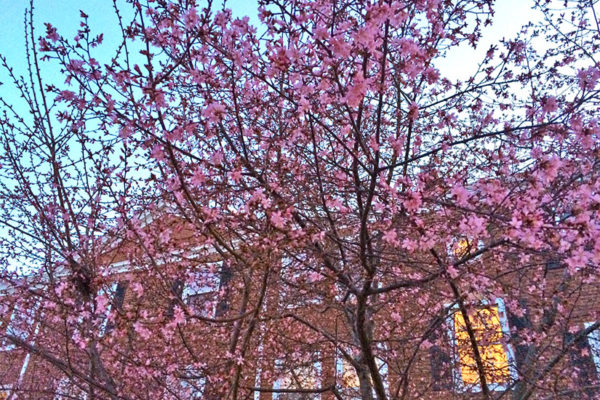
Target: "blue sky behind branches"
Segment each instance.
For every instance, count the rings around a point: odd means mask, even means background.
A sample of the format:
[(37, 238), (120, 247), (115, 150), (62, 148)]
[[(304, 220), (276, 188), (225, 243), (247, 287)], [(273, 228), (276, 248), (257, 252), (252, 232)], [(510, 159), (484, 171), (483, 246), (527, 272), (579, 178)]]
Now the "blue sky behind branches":
[[(44, 23), (48, 22), (57, 28), (60, 35), (70, 39), (75, 36), (81, 20), (80, 9), (90, 16), (88, 20), (92, 36), (104, 33), (104, 43), (93, 51), (93, 55), (101, 64), (108, 63), (122, 40), (112, 0), (34, 0), (34, 40), (36, 44), (39, 37), (45, 35)], [(478, 49), (474, 49), (465, 44), (451, 50), (447, 58), (438, 62), (437, 67), (441, 69), (442, 75), (452, 79), (466, 79), (472, 75), (489, 47), (503, 38), (513, 38), (524, 24), (537, 18), (537, 14), (530, 10), (532, 0), (497, 0), (493, 26), (485, 28), (483, 38)], [(30, 5), (29, 0), (0, 0), (0, 53), (5, 57), (17, 76), (27, 76), (26, 48), (24, 19), (26, 11)], [(0, 68), (0, 93), (0, 97), (15, 106), (15, 110), (27, 121), (29, 116), (27, 105), (11, 83), (6, 71)], [(234, 17), (249, 16), (253, 25), (259, 25), (256, 0), (228, 0), (225, 5), (233, 10)], [(65, 83), (56, 62), (41, 62), (42, 72), (45, 84), (54, 84), (60, 87)], [(129, 20), (132, 14), (130, 5), (123, 0), (117, 0), (117, 4), (125, 21)], [(0, 225), (0, 237), (6, 235), (6, 228)], [(213, 6), (220, 7), (222, 1), (216, 1)]]
[[(61, 35), (71, 38), (75, 36), (80, 20), (79, 9), (90, 15), (89, 22), (93, 35), (102, 32), (104, 36), (104, 43), (99, 49), (99, 60), (103, 54), (110, 58), (120, 41), (117, 21), (111, 0), (34, 0), (34, 25), (36, 38), (45, 33), (44, 22), (49, 22), (56, 26)], [(496, 0), (496, 12), (493, 25), (485, 29), (483, 38), (478, 50), (474, 50), (465, 44), (456, 49), (439, 65), (443, 74), (452, 78), (464, 79), (474, 72), (477, 64), (491, 44), (505, 37), (513, 37), (522, 25), (536, 18), (536, 14), (530, 10), (531, 0)], [(29, 1), (19, 0), (0, 0), (0, 53), (5, 55), (18, 74), (26, 74), (24, 26), (24, 14), (29, 5)], [(257, 5), (255, 0), (228, 0), (225, 5), (233, 10), (234, 16), (249, 16), (254, 25), (260, 24), (257, 15)], [(130, 6), (121, 0), (116, 1), (126, 17)], [(6, 98), (9, 88), (0, 86), (0, 93)], [(4, 71), (0, 73), (0, 81), (6, 82), (6, 75)], [(215, 2), (216, 7), (222, 2)], [(55, 73), (59, 71), (48, 71)]]

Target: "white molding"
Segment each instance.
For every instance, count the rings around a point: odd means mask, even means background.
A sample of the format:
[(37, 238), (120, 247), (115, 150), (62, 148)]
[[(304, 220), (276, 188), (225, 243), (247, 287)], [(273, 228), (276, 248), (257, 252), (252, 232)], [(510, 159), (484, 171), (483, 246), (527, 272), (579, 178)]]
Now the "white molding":
[(110, 287), (107, 291), (104, 287), (99, 291), (98, 295), (106, 295), (108, 298), (108, 304), (104, 313), (102, 322), (101, 323), (99, 331), (99, 337), (103, 337), (106, 333), (108, 322), (112, 308), (119, 282), (116, 281), (111, 283)]
[[(590, 347), (591, 353), (592, 358), (595, 365), (597, 374), (600, 380), (600, 329), (596, 329), (587, 336), (588, 342)], [(583, 325), (586, 329), (596, 322), (588, 322)]]
[[(77, 398), (83, 400), (87, 400), (87, 393), (80, 388), (79, 386), (71, 384), (69, 377), (64, 377), (59, 380), (55, 390), (55, 394), (53, 400), (61, 400), (74, 399), (74, 396), (82, 396)], [(74, 388), (75, 393), (71, 392)]]
[[(206, 379), (204, 376), (200, 376), (192, 379), (190, 378), (189, 380), (193, 380), (198, 384), (194, 385), (188, 383), (188, 380), (182, 378), (179, 379), (179, 384), (182, 390), (189, 390), (194, 391), (188, 399), (191, 400), (198, 400), (202, 399), (206, 385)], [(185, 369), (186, 373), (188, 370), (196, 375), (199, 375), (197, 370), (192, 365), (188, 365)], [(199, 390), (198, 390), (193, 386), (199, 386)]]

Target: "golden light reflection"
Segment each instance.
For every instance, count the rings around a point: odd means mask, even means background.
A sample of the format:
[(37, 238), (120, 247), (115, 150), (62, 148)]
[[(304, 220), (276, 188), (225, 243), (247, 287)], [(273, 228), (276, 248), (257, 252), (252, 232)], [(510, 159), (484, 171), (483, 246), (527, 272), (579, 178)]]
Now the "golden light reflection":
[(318, 372), (314, 366), (310, 365), (311, 366), (303, 366), (297, 367), (292, 370), (288, 371), (283, 378), (282, 383), (282, 388), (289, 388), (312, 389), (317, 388)]
[[(484, 368), (487, 384), (507, 384), (510, 378), (508, 358), (506, 350), (502, 342), (503, 334), (497, 305), (479, 308), (473, 315), (469, 316)], [(465, 385), (479, 384), (479, 376), (471, 343), (462, 313), (458, 312), (454, 314), (455, 333), (462, 380)]]
[(468, 253), (470, 249), (471, 245), (471, 244), (467, 238), (460, 238), (455, 244), (453, 250), (453, 254), (458, 258), (462, 257)]
[(354, 368), (346, 360), (342, 360), (342, 382), (344, 387), (349, 388), (360, 388), (360, 383), (359, 378)]

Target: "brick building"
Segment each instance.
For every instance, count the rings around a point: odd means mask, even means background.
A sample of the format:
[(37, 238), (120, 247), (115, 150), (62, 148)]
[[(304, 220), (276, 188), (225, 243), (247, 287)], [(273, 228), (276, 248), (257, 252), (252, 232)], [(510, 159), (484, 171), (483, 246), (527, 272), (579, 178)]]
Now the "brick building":
[[(218, 399), (222, 398), (295, 400), (306, 399), (357, 399), (369, 397), (360, 388), (360, 356), (353, 347), (353, 298), (337, 288), (335, 282), (310, 276), (310, 271), (297, 267), (305, 261), (282, 254), (259, 254), (249, 268), (241, 268), (210, 249), (194, 247), (189, 234), (180, 229), (170, 250), (150, 260), (134, 246), (120, 245), (104, 255), (102, 273), (94, 277), (91, 301), (44, 304), (55, 292), (59, 298), (74, 285), (69, 274), (55, 274), (56, 281), (21, 282), (31, 288), (29, 298), (14, 301), (4, 310), (0, 381), (4, 398), (35, 399), (104, 399), (117, 392), (112, 398)], [(557, 398), (599, 398), (598, 381), (600, 370), (600, 331), (593, 329), (598, 319), (599, 286), (588, 282), (584, 273), (572, 273), (559, 262), (546, 262), (543, 257), (528, 259), (531, 268), (518, 269), (496, 280), (504, 295), (469, 297), (467, 282), (460, 287), (466, 293), (460, 305), (444, 278), (409, 288), (396, 297), (382, 291), (369, 305), (372, 316), (372, 347), (382, 386), (388, 398), (441, 399), (482, 398), (482, 374), (491, 398), (530, 398)], [(502, 272), (496, 261), (484, 257), (476, 262), (489, 263), (489, 276)], [(529, 285), (544, 285), (547, 296), (530, 296)], [(458, 242), (458, 251), (465, 252), (468, 245)], [(238, 330), (237, 342), (232, 344), (232, 333)], [(230, 391), (234, 380), (238, 389)], [(372, 386), (377, 386), (367, 374)]]

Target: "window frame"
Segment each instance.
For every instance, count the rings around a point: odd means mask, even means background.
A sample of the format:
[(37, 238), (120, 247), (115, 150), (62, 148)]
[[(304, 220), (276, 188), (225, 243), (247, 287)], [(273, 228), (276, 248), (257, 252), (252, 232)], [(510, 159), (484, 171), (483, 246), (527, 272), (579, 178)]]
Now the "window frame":
[[(3, 334), (9, 333), (14, 320), (16, 316), (19, 311), (19, 305), (15, 302), (11, 308), (10, 318), (6, 326), (2, 327)], [(16, 345), (5, 337), (3, 337), (0, 343), (0, 351), (9, 351), (15, 349)], [(18, 332), (19, 336), (22, 336), (23, 332)]]
[[(480, 306), (496, 305), (498, 308), (498, 314), (502, 336), (506, 340), (502, 345), (506, 352), (507, 361), (509, 372), (509, 381), (505, 383), (488, 383), (488, 389), (491, 391), (505, 391), (510, 387), (511, 383), (518, 379), (518, 373), (516, 367), (516, 360), (514, 350), (508, 340), (510, 337), (510, 330), (507, 312), (505, 304), (502, 298), (498, 297), (494, 301), (482, 300)], [(479, 393), (482, 391), (481, 384), (465, 384), (463, 381), (460, 361), (458, 351), (458, 345), (455, 333), (455, 321), (454, 316), (456, 312), (460, 312), (458, 304), (455, 304), (451, 309), (452, 313), (447, 317), (448, 325), (448, 334), (450, 341), (452, 352), (451, 358), (453, 362), (452, 374), (455, 390), (460, 393)]]
[[(13, 322), (22, 308), (22, 305), (19, 305), (18, 302), (14, 302), (12, 306), (10, 318), (6, 326), (0, 326), (4, 335), (7, 333), (18, 337), (24, 341), (26, 341), (31, 337), (32, 333), (26, 328), (21, 328), (14, 330), (13, 326)], [(16, 345), (5, 337), (4, 336), (0, 342), (0, 352), (15, 350)], [(38, 312), (39, 303), (36, 301), (31, 309), (30, 314), (24, 316), (28, 321), (30, 323), (34, 323)], [(39, 324), (36, 324), (33, 335), (37, 335)]]
[[(264, 349), (263, 343), (261, 337), (258, 347), (258, 356), (256, 361), (257, 367), (256, 374), (254, 382), (255, 388), (259, 388), (261, 384), (261, 380), (262, 370), (261, 365)], [(253, 394), (253, 399), (256, 400), (260, 400), (261, 391), (255, 390)]]
[[(186, 280), (183, 281), (183, 287), (181, 293), (181, 300), (189, 307), (193, 307), (195, 311), (199, 313), (201, 316), (211, 318), (215, 316), (217, 310), (218, 302), (216, 298), (211, 300), (212, 306), (208, 312), (205, 310), (197, 310), (190, 302), (190, 298), (195, 296), (206, 295), (212, 293), (216, 297), (219, 293), (221, 282), (220, 276), (218, 272), (208, 272), (200, 270), (196, 269), (191, 273), (195, 277), (207, 274), (212, 275), (209, 280), (214, 283), (214, 287), (208, 286), (207, 285), (195, 287)], [(216, 264), (222, 267), (222, 262), (216, 262)]]
[[(353, 365), (342, 356), (338, 356), (336, 359), (336, 385), (339, 384), (345, 389), (351, 388), (352, 389), (356, 389), (360, 390), (360, 381), (355, 369)], [(344, 367), (346, 364), (351, 369), (353, 374), (359, 382), (359, 386), (355, 387), (348, 387), (343, 384), (344, 376)]]
[[(206, 390), (207, 380), (205, 376), (197, 373), (198, 371), (193, 365), (189, 365), (184, 368), (184, 373), (193, 373), (199, 376), (194, 378), (182, 377), (178, 378), (178, 385), (181, 390), (188, 390), (192, 391), (189, 398), (191, 400), (200, 400), (203, 398), (205, 390)], [(198, 385), (195, 385), (189, 382), (191, 380), (198, 381)]]
[(99, 337), (102, 338), (113, 329), (108, 329), (109, 325), (108, 324), (111, 313), (113, 309), (113, 305), (116, 299), (118, 287), (122, 283), (118, 281), (113, 281), (107, 291), (101, 288), (101, 293), (98, 295), (105, 295), (108, 297), (109, 301), (107, 305), (106, 310), (103, 314), (101, 323), (99, 329)]

